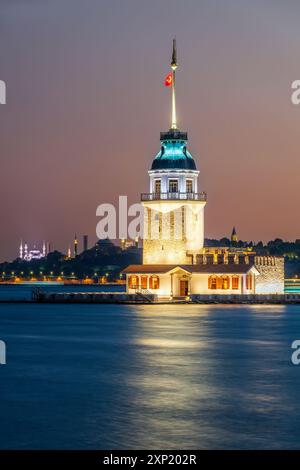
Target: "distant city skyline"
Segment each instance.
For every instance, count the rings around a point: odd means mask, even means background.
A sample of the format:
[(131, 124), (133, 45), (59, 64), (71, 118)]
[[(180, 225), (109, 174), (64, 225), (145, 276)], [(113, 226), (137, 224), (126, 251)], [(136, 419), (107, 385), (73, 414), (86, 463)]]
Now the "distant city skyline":
[(159, 133), (170, 128), (170, 92), (162, 85), (168, 69), (172, 37), (177, 37), (180, 72), (177, 79), (177, 114), (180, 130), (189, 132), (189, 144), (200, 172), (201, 189), (208, 193), (205, 221), (207, 239), (229, 237), (234, 225), (241, 240), (266, 241), (277, 238), (293, 241), (300, 237), (297, 198), (300, 171), (299, 146), (300, 108), (291, 104), (291, 83), (300, 77), (300, 31), (298, 25), (300, 6), (291, 1), (275, 5), (273, 1), (228, 0), (223, 6), (209, 0), (150, 2), (134, 0), (116, 2), (64, 0), (41, 4), (30, 1), (10, 2), (5, 0), (2, 5), (1, 32), (1, 77), (7, 85), (6, 105), (0, 108), (1, 169), (0, 182), (0, 261), (15, 259), (20, 240), (49, 240), (55, 249), (66, 252), (75, 232), (82, 243), (82, 234), (88, 235), (91, 246), (96, 242), (96, 207), (104, 202), (117, 204), (119, 195), (128, 195), (130, 203), (139, 202), (140, 196), (149, 187), (146, 172), (159, 148)]

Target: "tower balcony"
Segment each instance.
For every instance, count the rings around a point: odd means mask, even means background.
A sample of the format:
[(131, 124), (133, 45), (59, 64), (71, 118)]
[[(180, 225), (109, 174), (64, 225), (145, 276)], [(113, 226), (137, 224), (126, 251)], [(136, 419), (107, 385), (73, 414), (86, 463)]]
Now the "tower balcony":
[(160, 133), (160, 140), (163, 141), (175, 141), (173, 140), (188, 141), (187, 132), (182, 132), (176, 129), (170, 129), (169, 131)]
[(167, 192), (163, 193), (161, 192), (159, 193), (142, 193), (141, 196), (141, 201), (153, 201), (176, 200), (199, 201), (207, 202), (207, 194), (204, 192), (197, 193), (191, 192)]

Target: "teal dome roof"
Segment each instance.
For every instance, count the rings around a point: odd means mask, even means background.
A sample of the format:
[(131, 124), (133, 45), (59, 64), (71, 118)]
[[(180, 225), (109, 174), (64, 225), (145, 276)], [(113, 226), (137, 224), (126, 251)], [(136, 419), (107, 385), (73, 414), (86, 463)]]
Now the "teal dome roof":
[(161, 133), (161, 147), (160, 151), (156, 156), (152, 163), (151, 170), (172, 169), (197, 170), (195, 162), (192, 156), (188, 150), (186, 146), (187, 142), (187, 133), (172, 129), (167, 132)]

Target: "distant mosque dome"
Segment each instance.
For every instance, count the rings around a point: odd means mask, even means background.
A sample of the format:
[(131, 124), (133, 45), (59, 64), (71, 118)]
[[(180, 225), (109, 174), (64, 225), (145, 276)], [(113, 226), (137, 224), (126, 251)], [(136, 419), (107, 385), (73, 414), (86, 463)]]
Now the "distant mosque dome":
[(160, 137), (161, 143), (161, 148), (159, 153), (157, 154), (152, 163), (151, 170), (163, 170), (167, 169), (178, 170), (197, 170), (195, 162), (191, 154), (187, 149), (187, 132), (181, 132), (176, 129), (171, 129), (167, 132), (162, 132)]

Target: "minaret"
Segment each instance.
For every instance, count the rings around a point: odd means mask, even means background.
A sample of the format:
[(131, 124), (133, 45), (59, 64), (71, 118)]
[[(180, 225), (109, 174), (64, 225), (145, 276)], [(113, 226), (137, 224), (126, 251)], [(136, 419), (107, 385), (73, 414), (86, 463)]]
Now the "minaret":
[(78, 241), (77, 236), (75, 233), (74, 242), (74, 256), (75, 258), (78, 254)]
[(46, 245), (45, 241), (43, 241), (43, 245), (42, 252), (43, 257), (46, 257)]
[(88, 249), (88, 235), (83, 235), (83, 251), (87, 251)]
[(23, 258), (23, 244), (21, 239), (21, 241), (19, 251), (19, 256), (22, 260)]
[(150, 178), (150, 192), (142, 194), (141, 198), (144, 209), (144, 227), (143, 264), (191, 264), (196, 263), (198, 255), (202, 252), (204, 240), (204, 208), (206, 204), (206, 194), (198, 190), (198, 171), (194, 160), (187, 148), (187, 132), (180, 131), (177, 126), (176, 112), (175, 73), (178, 67), (177, 59), (176, 42), (174, 38), (171, 64), (172, 74), (172, 101), (171, 128), (166, 132), (161, 132), (160, 138), (161, 144), (160, 151), (153, 160), (151, 168), (148, 173)]
[(29, 244), (25, 243), (24, 248), (24, 259), (26, 259), (27, 261), (28, 255), (28, 245)]
[(238, 239), (236, 229), (234, 226), (232, 231), (231, 238), (231, 242), (232, 244), (236, 244), (238, 241)]

